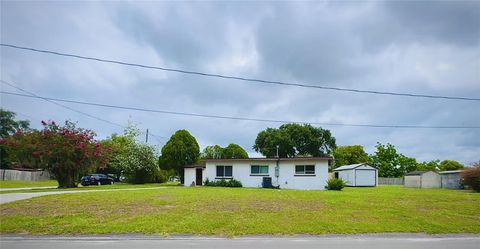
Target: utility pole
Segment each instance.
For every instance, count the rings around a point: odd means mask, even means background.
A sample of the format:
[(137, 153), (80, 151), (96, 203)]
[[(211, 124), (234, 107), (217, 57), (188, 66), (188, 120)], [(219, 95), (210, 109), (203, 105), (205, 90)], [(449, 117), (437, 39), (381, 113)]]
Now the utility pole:
[(279, 153), (279, 145), (276, 146), (277, 157), (275, 171), (275, 175), (277, 183), (277, 186), (279, 186), (279, 160), (280, 162)]
[(146, 132), (146, 136), (145, 143), (149, 143), (148, 142), (149, 131), (147, 127)]

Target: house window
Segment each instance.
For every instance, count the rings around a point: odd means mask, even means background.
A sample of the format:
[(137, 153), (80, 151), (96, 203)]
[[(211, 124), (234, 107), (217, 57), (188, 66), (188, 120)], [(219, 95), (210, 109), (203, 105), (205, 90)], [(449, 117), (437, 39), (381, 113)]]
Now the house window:
[(296, 165), (295, 168), (295, 175), (315, 175), (315, 166), (313, 165)]
[(268, 165), (251, 165), (251, 175), (268, 175), (269, 167)]
[(231, 178), (232, 176), (232, 166), (217, 165), (216, 168), (216, 177), (219, 178)]

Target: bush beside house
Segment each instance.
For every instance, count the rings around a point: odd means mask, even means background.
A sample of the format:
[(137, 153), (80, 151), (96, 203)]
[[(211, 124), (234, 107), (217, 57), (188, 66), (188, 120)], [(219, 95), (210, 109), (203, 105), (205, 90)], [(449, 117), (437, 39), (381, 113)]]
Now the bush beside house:
[(232, 179), (227, 180), (223, 179), (216, 181), (211, 181), (207, 178), (204, 183), (205, 186), (218, 187), (242, 187), (242, 183), (239, 181), (232, 178)]

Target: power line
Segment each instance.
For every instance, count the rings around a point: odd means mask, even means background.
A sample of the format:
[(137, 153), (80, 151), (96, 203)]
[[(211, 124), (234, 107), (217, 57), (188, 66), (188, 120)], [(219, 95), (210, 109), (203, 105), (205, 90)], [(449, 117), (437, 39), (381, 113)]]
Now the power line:
[[(102, 121), (112, 125), (120, 127), (124, 129), (127, 128), (126, 126), (107, 120), (78, 110), (62, 104), (56, 102), (47, 98), (42, 97), (34, 93), (21, 88), (10, 82), (8, 82), (4, 80), (0, 80), (3, 83), (18, 90), (28, 94), (27, 96), (35, 97), (46, 101), (50, 103), (54, 104), (72, 111), (76, 112), (94, 119)], [(155, 138), (157, 142), (161, 143), (159, 139), (159, 138), (164, 139), (166, 138), (164, 137), (155, 135), (151, 132), (150, 131), (150, 135)]]
[(78, 113), (100, 121), (105, 122), (118, 127), (125, 128), (125, 126), (93, 115), (75, 109), (62, 104), (56, 102), (46, 98), (42, 98), (42, 97), (34, 93), (21, 88), (11, 83), (4, 80), (0, 80), (1, 82), (14, 88), (25, 93), (29, 94), (30, 96), (34, 96), (44, 100), (48, 102), (67, 109)]
[(441, 99), (457, 100), (476, 101), (480, 101), (480, 98), (433, 95), (408, 93), (392, 92), (369, 90), (365, 90), (350, 88), (333, 87), (309, 84), (280, 81), (267, 80), (243, 77), (227, 75), (209, 73), (179, 69), (156, 66), (134, 63), (115, 60), (92, 57), (46, 50), (39, 49), (8, 44), (0, 43), (1, 46), (11, 48), (49, 54), (86, 60), (117, 64), (127, 66), (158, 70), (194, 75), (218, 78), (236, 80), (256, 83), (298, 87), (307, 88), (313, 88), (318, 89), (340, 91), (358, 93), (385, 95), (422, 98)]
[(181, 112), (173, 111), (159, 110), (136, 107), (123, 106), (90, 102), (71, 100), (56, 98), (42, 97), (9, 92), (0, 91), (1, 94), (11, 95), (25, 97), (46, 99), (63, 102), (102, 107), (118, 109), (131, 110), (145, 112), (168, 114), (174, 115), (189, 116), (208, 118), (249, 121), (277, 123), (293, 123), (318, 125), (331, 126), (347, 126), (358, 127), (381, 128), (410, 128), (433, 129), (479, 129), (480, 126), (430, 126), (408, 125), (386, 125), (364, 124), (356, 124), (334, 123), (311, 122), (303, 121), (280, 120), (256, 118), (242, 117), (228, 116), (205, 114)]

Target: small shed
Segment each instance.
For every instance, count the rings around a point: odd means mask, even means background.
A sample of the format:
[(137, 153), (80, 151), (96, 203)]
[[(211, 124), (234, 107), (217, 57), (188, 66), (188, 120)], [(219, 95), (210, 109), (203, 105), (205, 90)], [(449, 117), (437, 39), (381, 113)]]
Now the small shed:
[(414, 171), (406, 174), (404, 178), (404, 185), (405, 187), (416, 188), (440, 188), (441, 186), (441, 176), (437, 173), (433, 171)]
[(461, 179), (461, 174), (462, 170), (453, 170), (449, 171), (443, 171), (438, 173), (441, 175), (441, 186), (442, 188), (453, 189), (460, 189), (462, 188)]
[(355, 164), (342, 166), (334, 169), (334, 177), (342, 179), (345, 181), (347, 186), (359, 186), (374, 187), (378, 185), (378, 173), (377, 169), (364, 163), (359, 164)]

